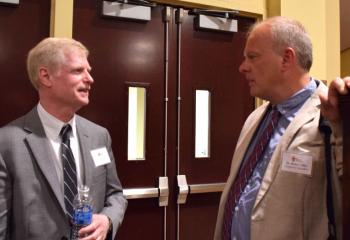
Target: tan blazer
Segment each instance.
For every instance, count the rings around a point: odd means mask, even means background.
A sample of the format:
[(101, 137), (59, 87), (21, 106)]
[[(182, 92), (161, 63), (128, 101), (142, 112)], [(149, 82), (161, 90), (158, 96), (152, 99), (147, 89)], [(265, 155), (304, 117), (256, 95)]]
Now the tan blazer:
[[(318, 129), (320, 112), (320, 101), (318, 97), (318, 92), (327, 90), (321, 82), (315, 93), (305, 103), (286, 130), (272, 156), (266, 171), (252, 211), (251, 220), (251, 239), (268, 240), (319, 240), (326, 239), (328, 235), (326, 203), (326, 176), (323, 137)], [(229, 190), (236, 176), (246, 149), (267, 108), (268, 102), (253, 112), (246, 121), (241, 132), (233, 157), (230, 174), (221, 197), (214, 238), (216, 240), (221, 239), (221, 234), (225, 204)], [(312, 171), (311, 176), (281, 170), (282, 156), (284, 152), (293, 152), (307, 155), (312, 157)], [(339, 180), (338, 176), (342, 170), (342, 139), (333, 137), (334, 151), (337, 160), (334, 164), (333, 169), (337, 177), (335, 181), (335, 202), (339, 210), (341, 204), (341, 197)], [(338, 224), (342, 219), (338, 211), (336, 216)], [(342, 230), (338, 226), (339, 234)]]

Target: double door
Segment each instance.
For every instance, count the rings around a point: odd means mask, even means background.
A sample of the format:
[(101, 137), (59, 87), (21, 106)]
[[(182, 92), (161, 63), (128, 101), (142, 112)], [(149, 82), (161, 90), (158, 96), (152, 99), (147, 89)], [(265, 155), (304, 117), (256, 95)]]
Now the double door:
[(77, 0), (74, 7), (74, 16), (73, 37), (86, 45), (90, 51), (89, 61), (93, 69), (92, 74), (95, 80), (89, 105), (79, 113), (106, 127), (111, 133), (118, 174), (124, 187), (124, 193), (130, 201), (124, 221), (116, 236), (118, 240), (129, 239), (212, 239), (221, 191), (229, 172), (231, 159), (240, 130), (246, 117), (254, 109), (254, 99), (250, 97), (247, 84), (238, 71), (238, 67), (242, 60), (245, 40), (245, 33), (255, 19), (237, 16), (238, 30), (233, 33), (197, 30), (197, 17), (192, 11), (176, 7), (158, 5), (151, 8), (150, 21), (132, 21), (101, 16), (101, 1), (89, 0)]

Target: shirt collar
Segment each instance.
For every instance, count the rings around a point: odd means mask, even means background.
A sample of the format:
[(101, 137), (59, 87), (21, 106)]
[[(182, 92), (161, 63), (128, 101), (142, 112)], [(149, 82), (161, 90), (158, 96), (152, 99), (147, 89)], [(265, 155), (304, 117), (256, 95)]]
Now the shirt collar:
[(39, 101), (37, 108), (40, 120), (41, 120), (44, 127), (46, 133), (50, 139), (59, 139), (60, 137), (59, 135), (62, 128), (65, 124), (70, 124), (72, 128), (72, 137), (76, 137), (76, 119), (75, 114), (73, 117), (70, 121), (66, 123), (58, 119), (46, 111), (43, 107)]
[(311, 78), (308, 84), (303, 88), (286, 100), (276, 105), (277, 108), (279, 112), (283, 115), (287, 115), (292, 114), (300, 108), (309, 97), (313, 94), (317, 87), (317, 83), (316, 83), (315, 79)]

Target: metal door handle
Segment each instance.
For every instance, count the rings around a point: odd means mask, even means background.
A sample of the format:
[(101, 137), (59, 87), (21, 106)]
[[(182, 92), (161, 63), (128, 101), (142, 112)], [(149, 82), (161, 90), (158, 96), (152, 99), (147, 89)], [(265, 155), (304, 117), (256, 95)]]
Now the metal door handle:
[(178, 194), (177, 203), (180, 204), (185, 204), (187, 199), (188, 194), (212, 193), (218, 192), (222, 192), (224, 188), (225, 184), (226, 183), (218, 183), (198, 184), (187, 184), (187, 180), (185, 175), (178, 175), (177, 178), (179, 191)]
[(186, 176), (184, 175), (179, 175), (177, 176), (178, 188), (178, 195), (177, 202), (178, 204), (182, 204), (186, 203), (188, 192), (189, 194), (189, 188), (187, 183)]
[(137, 199), (152, 198), (156, 198), (159, 196), (159, 192), (158, 188), (132, 188), (128, 189), (123, 189), (123, 195), (128, 199)]
[(168, 204), (169, 192), (168, 181), (168, 177), (159, 177), (159, 182), (158, 180), (159, 185), (158, 188), (135, 188), (123, 189), (123, 195), (128, 199), (140, 199), (155, 198), (159, 198), (159, 206), (167, 206)]
[(210, 183), (208, 184), (193, 184), (189, 185), (190, 193), (191, 194), (205, 193), (222, 192), (225, 186), (225, 183)]

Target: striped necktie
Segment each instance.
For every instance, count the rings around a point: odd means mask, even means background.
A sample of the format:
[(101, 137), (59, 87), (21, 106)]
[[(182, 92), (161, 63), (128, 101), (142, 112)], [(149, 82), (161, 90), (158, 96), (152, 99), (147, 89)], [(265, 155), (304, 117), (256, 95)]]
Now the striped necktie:
[(70, 142), (69, 135), (72, 130), (71, 126), (68, 124), (62, 127), (60, 134), (62, 140), (61, 147), (61, 157), (63, 165), (64, 195), (64, 200), (67, 214), (68, 214), (72, 220), (73, 213), (73, 200), (77, 193), (77, 178), (76, 167), (74, 157), (72, 151), (70, 147)]
[(271, 110), (272, 115), (271, 120), (263, 131), (256, 143), (253, 150), (247, 158), (240, 170), (239, 173), (231, 187), (230, 191), (228, 195), (225, 207), (223, 227), (222, 230), (222, 240), (231, 240), (231, 229), (232, 223), (233, 211), (236, 205), (239, 200), (241, 194), (249, 180), (258, 162), (262, 155), (281, 116), (278, 110), (274, 106)]

